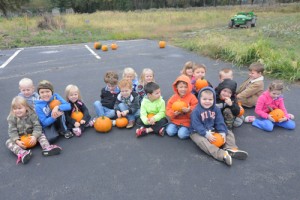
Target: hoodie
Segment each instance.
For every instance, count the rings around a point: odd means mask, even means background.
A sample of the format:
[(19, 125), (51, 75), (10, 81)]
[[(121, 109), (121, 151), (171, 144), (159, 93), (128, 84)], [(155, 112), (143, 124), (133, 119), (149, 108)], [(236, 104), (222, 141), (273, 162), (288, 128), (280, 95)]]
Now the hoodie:
[[(228, 130), (225, 124), (223, 116), (220, 109), (216, 105), (216, 97), (214, 89), (210, 87), (206, 87), (202, 89), (201, 89), (198, 95), (198, 104), (191, 114), (191, 127), (190, 125), (191, 132), (196, 132), (201, 135), (205, 137), (207, 131), (212, 130), (219, 133), (223, 133), (227, 134)], [(202, 107), (200, 99), (202, 92), (206, 90), (210, 90), (213, 93), (214, 99), (213, 105), (209, 108), (205, 109), (207, 108)]]
[[(218, 85), (215, 89), (216, 95), (216, 106), (220, 108), (223, 113), (223, 111), (225, 108), (229, 108), (234, 116), (238, 116), (240, 112), (240, 108), (237, 101), (236, 94), (237, 83), (235, 81), (228, 79), (226, 79)], [(232, 102), (232, 105), (230, 106), (227, 104), (226, 104), (225, 100), (221, 99), (220, 94), (223, 89), (224, 89), (227, 88), (231, 90), (232, 94), (230, 98)]]
[[(174, 95), (170, 97), (168, 101), (166, 111), (167, 109), (166, 114), (170, 119), (170, 120), (173, 124), (180, 125), (187, 127), (191, 126), (190, 125), (190, 115), (192, 110), (197, 106), (198, 102), (198, 101), (194, 94), (190, 93), (192, 92), (192, 85), (189, 77), (185, 75), (180, 75), (174, 82), (172, 86), (173, 87)], [(187, 113), (183, 113), (179, 115), (175, 116), (174, 111), (172, 109), (172, 104), (178, 100), (183, 101), (190, 107), (191, 111)], [(187, 83), (188, 87), (187, 91), (185, 95), (181, 97), (178, 92), (176, 85), (179, 81), (183, 81), (183, 82)]]

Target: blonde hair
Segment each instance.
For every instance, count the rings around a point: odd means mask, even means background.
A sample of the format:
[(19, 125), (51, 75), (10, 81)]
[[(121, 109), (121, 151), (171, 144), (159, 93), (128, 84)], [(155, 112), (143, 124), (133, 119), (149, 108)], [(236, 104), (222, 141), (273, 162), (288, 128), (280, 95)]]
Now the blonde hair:
[(225, 74), (228, 75), (230, 74), (233, 75), (233, 70), (229, 68), (224, 68), (220, 70), (219, 73), (219, 78), (221, 79)]
[(271, 82), (268, 87), (269, 91), (272, 91), (277, 90), (282, 92), (284, 88), (284, 82), (280, 80), (275, 80)]
[(120, 89), (123, 88), (127, 88), (132, 89), (132, 82), (126, 79), (122, 79), (118, 84), (118, 86)]
[(72, 91), (78, 92), (78, 99), (81, 100), (82, 100), (79, 88), (75, 85), (69, 84), (70, 85), (66, 86), (65, 93), (65, 98), (68, 102), (70, 101), (68, 97), (71, 91)]
[(201, 69), (201, 68), (205, 70), (206, 73), (206, 69), (207, 69), (205, 65), (204, 64), (200, 64), (194, 63), (193, 68), (193, 72), (197, 69)]
[(143, 85), (145, 84), (145, 74), (149, 72), (150, 73), (152, 73), (153, 78), (152, 82), (155, 82), (154, 75), (154, 73), (152, 69), (148, 68), (144, 68), (141, 74), (139, 82), (142, 86)]
[(181, 69), (181, 74), (182, 74), (189, 76), (186, 74), (186, 70), (191, 69), (193, 70), (194, 62), (190, 61), (187, 61), (184, 66), (182, 70)]
[(19, 87), (26, 86), (34, 86), (33, 81), (31, 79), (27, 78), (24, 78), (20, 80), (19, 83)]
[(11, 107), (10, 114), (14, 116), (15, 116), (13, 112), (13, 108), (14, 109), (21, 105), (25, 107), (27, 111), (33, 111), (33, 108), (29, 105), (24, 97), (20, 96), (15, 96), (17, 97), (14, 97), (11, 103)]
[(122, 75), (124, 79), (126, 75), (126, 74), (130, 74), (134, 75), (134, 80), (137, 76), (137, 74), (133, 68), (128, 67), (124, 69), (123, 71), (123, 75)]

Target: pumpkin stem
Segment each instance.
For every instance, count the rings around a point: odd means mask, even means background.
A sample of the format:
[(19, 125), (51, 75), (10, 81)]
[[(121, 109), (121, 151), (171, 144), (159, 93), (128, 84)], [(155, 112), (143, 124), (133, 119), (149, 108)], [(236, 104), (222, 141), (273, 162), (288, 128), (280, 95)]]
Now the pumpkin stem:
[(272, 110), (273, 112), (273, 109), (269, 106), (267, 106), (271, 113)]
[(75, 112), (78, 112), (79, 110), (77, 106), (75, 105), (77, 104), (74, 104), (75, 110)]

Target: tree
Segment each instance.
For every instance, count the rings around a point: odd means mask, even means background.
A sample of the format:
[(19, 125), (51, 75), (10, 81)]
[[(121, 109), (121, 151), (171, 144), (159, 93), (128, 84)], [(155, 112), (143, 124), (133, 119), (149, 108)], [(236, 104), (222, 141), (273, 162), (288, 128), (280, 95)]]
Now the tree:
[(0, 0), (0, 11), (2, 11), (2, 12), (6, 17), (9, 10), (10, 11), (16, 11), (20, 9), (23, 4), (24, 6), (24, 4), (29, 2), (31, 0)]

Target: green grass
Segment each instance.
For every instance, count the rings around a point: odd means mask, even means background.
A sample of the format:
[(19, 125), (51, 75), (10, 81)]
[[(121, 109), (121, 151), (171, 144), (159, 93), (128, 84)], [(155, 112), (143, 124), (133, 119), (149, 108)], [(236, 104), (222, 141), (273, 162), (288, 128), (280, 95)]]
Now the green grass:
[[(51, 30), (42, 30), (37, 27), (38, 22), (42, 20), (42, 17), (38, 17), (30, 18), (24, 17), (9, 19), (0, 18), (0, 49), (42, 45), (51, 45), (90, 42), (105, 40), (121, 40), (147, 38), (150, 39), (165, 40), (169, 43), (210, 57), (234, 63), (236, 65), (242, 67), (246, 67), (253, 62), (259, 61), (264, 63), (266, 67), (266, 74), (271, 77), (287, 80), (292, 82), (300, 80), (300, 44), (300, 24), (300, 4), (287, 4), (285, 5), (268, 6), (261, 7), (259, 6), (203, 8), (195, 9), (168, 9), (150, 10), (131, 12), (115, 12), (111, 11), (99, 12), (91, 14), (82, 14), (64, 15), (60, 17), (55, 17)], [(234, 29), (228, 29), (227, 25), (231, 16), (239, 11), (254, 11), (258, 16), (258, 22), (257, 27), (249, 29), (240, 28)]]

